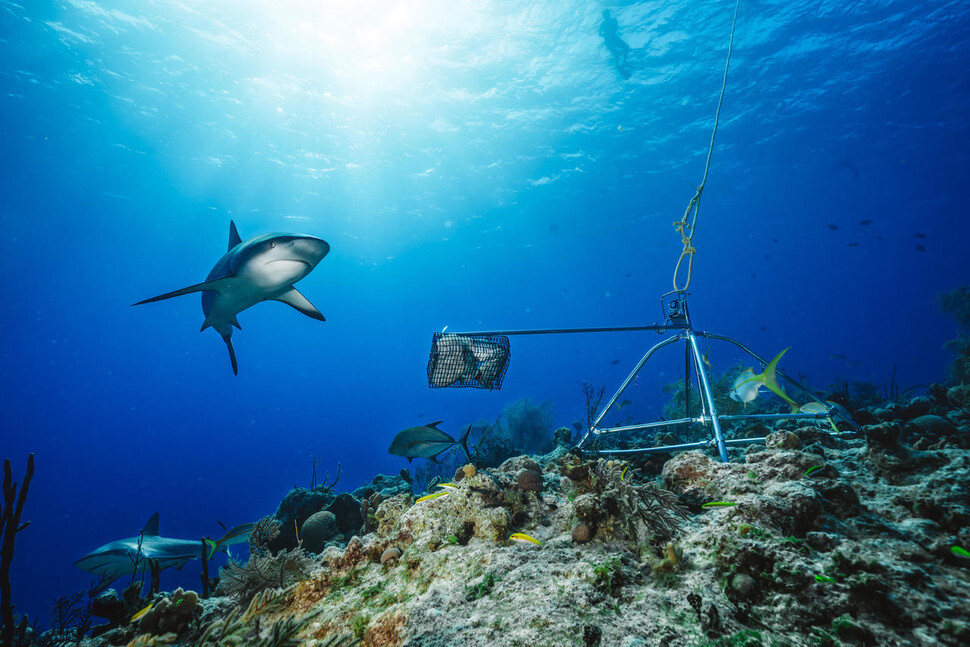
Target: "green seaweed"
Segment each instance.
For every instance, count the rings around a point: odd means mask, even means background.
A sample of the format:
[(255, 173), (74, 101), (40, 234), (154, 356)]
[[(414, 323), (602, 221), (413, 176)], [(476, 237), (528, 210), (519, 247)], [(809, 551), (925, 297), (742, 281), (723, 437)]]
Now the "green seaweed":
[(355, 617), (352, 623), (351, 628), (354, 637), (358, 639), (362, 639), (371, 621), (370, 615), (365, 613)]
[(621, 562), (618, 557), (613, 556), (598, 564), (592, 564), (594, 576), (593, 585), (598, 589), (606, 593), (611, 596), (615, 596), (619, 589), (622, 583)]
[(473, 585), (469, 585), (465, 587), (465, 595), (466, 601), (471, 602), (490, 594), (495, 584), (499, 581), (500, 577), (490, 570), (483, 576), (481, 581)]

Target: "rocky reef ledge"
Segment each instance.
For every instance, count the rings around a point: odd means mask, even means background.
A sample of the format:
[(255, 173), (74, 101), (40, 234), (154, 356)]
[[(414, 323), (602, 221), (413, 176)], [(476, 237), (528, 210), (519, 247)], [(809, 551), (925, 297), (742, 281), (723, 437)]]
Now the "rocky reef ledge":
[[(459, 468), (445, 495), (418, 501), (402, 478), (382, 476), (351, 495), (290, 494), (265, 533), (254, 533), (251, 561), (222, 570), (218, 597), (196, 601), (191, 621), (176, 624), (154, 616), (138, 630), (127, 624), (82, 644), (301, 645), (445, 646), (466, 645), (576, 646), (725, 645), (970, 645), (970, 414), (923, 397), (904, 406), (876, 410), (856, 438), (836, 438), (814, 426), (776, 425), (765, 444), (732, 451), (732, 461), (724, 464), (698, 451), (676, 454), (651, 474), (656, 459), (638, 465), (577, 455), (562, 447), (544, 456), (518, 456), (493, 469)], [(307, 520), (324, 510), (311, 554), (292, 519)], [(512, 533), (524, 533), (540, 543), (509, 540)], [(292, 546), (281, 540), (280, 528), (291, 531)]]

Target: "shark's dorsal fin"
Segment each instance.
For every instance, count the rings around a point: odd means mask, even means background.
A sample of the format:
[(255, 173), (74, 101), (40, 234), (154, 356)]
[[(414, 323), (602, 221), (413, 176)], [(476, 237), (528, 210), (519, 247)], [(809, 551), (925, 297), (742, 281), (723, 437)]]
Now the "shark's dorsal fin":
[(202, 291), (207, 291), (224, 292), (235, 277), (230, 276), (201, 283), (138, 302), (131, 305), (138, 305), (153, 302)]
[(228, 250), (231, 250), (242, 242), (241, 238), (238, 233), (234, 221), (230, 220), (230, 224), (228, 246)]
[(299, 292), (295, 287), (273, 299), (289, 305), (300, 312), (310, 317), (321, 321), (325, 321), (324, 317), (309, 301), (306, 297)]
[(159, 532), (159, 513), (155, 512), (148, 520), (141, 531), (144, 536), (158, 536)]

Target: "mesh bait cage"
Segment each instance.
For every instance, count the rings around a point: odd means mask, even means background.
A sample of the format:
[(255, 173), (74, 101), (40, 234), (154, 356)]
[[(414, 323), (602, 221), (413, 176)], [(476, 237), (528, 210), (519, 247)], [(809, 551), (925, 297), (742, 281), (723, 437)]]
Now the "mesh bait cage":
[(500, 389), (510, 360), (510, 349), (508, 337), (500, 335), (479, 335), (448, 333), (434, 333), (431, 351), (427, 367), (429, 388), (461, 388)]

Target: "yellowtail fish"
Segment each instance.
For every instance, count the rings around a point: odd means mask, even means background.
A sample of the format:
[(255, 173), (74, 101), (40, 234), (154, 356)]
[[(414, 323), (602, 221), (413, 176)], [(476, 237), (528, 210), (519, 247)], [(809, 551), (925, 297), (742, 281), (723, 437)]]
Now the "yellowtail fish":
[(436, 487), (445, 489), (446, 490), (457, 490), (459, 486), (453, 483), (449, 482), (436, 483)]
[(431, 494), (425, 495), (417, 499), (414, 503), (418, 503), (426, 501), (444, 497), (451, 493), (449, 489), (445, 489)]
[(152, 608), (154, 603), (150, 603), (150, 604), (143, 608), (133, 615), (131, 619), (131, 623), (137, 622), (139, 620), (149, 612)]
[(776, 370), (778, 362), (790, 347), (783, 350), (771, 360), (761, 373), (755, 374), (752, 368), (748, 368), (739, 374), (732, 385), (730, 396), (733, 400), (744, 403), (752, 402), (757, 396), (762, 385), (769, 389), (787, 402), (792, 408), (792, 412), (797, 412), (800, 408), (780, 387), (776, 378)]
[(509, 539), (517, 543), (526, 544), (530, 544), (538, 546), (542, 546), (542, 542), (526, 534), (522, 533), (514, 533), (510, 535)]

